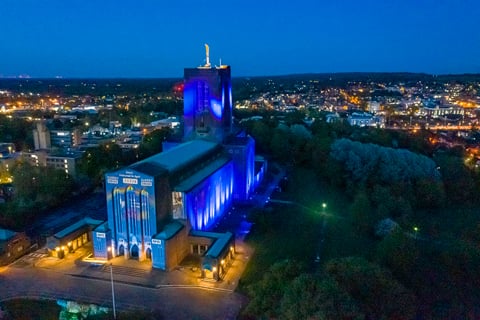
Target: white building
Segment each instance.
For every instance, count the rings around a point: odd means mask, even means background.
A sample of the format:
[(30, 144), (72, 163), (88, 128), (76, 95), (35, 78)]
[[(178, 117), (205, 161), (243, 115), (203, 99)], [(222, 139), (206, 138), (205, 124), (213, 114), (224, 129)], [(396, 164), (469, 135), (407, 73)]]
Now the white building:
[(365, 112), (361, 113), (359, 112), (355, 112), (351, 114), (347, 117), (347, 119), (348, 123), (353, 126), (358, 126), (362, 127), (369, 126), (381, 128), (385, 127), (385, 120), (383, 117), (379, 116), (375, 116), (369, 113)]

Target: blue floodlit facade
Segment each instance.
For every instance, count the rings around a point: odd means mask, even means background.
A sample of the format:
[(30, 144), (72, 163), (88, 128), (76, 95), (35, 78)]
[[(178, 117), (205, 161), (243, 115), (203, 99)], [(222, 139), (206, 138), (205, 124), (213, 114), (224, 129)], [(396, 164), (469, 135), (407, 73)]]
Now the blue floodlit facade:
[(232, 194), (234, 185), (233, 164), (230, 160), (230, 162), (204, 180), (188, 193), (185, 193), (185, 208), (187, 217), (193, 230), (209, 230), (222, 214), (231, 207), (232, 201)]
[[(207, 230), (231, 206), (234, 183), (233, 162), (221, 146), (213, 142), (194, 140), (180, 145), (169, 150), (146, 159), (129, 167), (105, 175), (105, 183), (108, 219), (108, 236), (111, 240), (111, 250), (115, 256), (121, 255), (139, 260), (152, 259), (152, 239), (174, 221), (181, 221), (187, 230)], [(105, 244), (107, 232), (101, 231), (94, 248), (98, 249), (95, 255), (105, 257)]]
[(255, 178), (255, 140), (247, 135), (246, 137), (230, 137), (226, 142), (224, 146), (232, 158), (234, 165), (234, 177), (235, 185), (233, 197), (235, 201), (243, 202), (248, 200), (251, 193), (256, 185)]
[[(120, 170), (105, 174), (105, 185), (108, 221), (93, 230), (94, 256), (106, 259), (117, 256), (142, 260), (151, 260), (154, 268), (169, 270), (178, 265), (187, 254), (205, 255), (217, 264), (218, 270), (224, 270), (223, 264), (234, 256), (234, 236), (224, 237), (210, 232), (222, 215), (230, 209), (234, 201), (246, 201), (258, 182), (258, 175), (255, 168), (255, 142), (250, 136), (232, 136), (232, 104), (230, 66), (213, 67), (205, 66), (192, 69), (185, 69), (184, 112), (184, 142), (172, 147), (165, 151)], [(212, 274), (213, 266), (204, 268)]]
[(155, 213), (156, 209), (154, 182), (155, 177), (137, 171), (125, 169), (105, 176), (106, 180), (106, 186), (108, 221), (109, 229), (113, 231), (112, 238), (112, 245), (115, 255), (124, 255), (128, 257), (137, 258), (142, 260), (151, 256), (151, 241), (152, 235), (156, 234), (159, 227), (158, 221)]
[(222, 66), (218, 67), (210, 67), (188, 68), (184, 69), (184, 139), (189, 140), (201, 138), (222, 143), (225, 137), (231, 133), (232, 129), (232, 107), (231, 72), (229, 66)]

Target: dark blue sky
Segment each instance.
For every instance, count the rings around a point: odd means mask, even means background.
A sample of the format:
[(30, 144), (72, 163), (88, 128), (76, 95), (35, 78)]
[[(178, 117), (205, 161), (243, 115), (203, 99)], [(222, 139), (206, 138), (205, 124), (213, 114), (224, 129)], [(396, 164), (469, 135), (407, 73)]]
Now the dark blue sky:
[(480, 73), (480, 1), (476, 0), (276, 0), (214, 0), (208, 1), (118, 0), (0, 0), (0, 76), (25, 74), (38, 77), (182, 77), (184, 67), (193, 67), (204, 63), (204, 42), (209, 44), (212, 63), (222, 62), (231, 65), (233, 76), (246, 76), (320, 72), (378, 71), (402, 71), (436, 73)]

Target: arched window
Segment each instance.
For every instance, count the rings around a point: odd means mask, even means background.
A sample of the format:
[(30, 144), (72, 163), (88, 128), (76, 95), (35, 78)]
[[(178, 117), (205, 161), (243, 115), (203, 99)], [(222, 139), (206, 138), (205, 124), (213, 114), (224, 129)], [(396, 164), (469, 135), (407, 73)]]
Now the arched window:
[(117, 232), (125, 232), (124, 227), (126, 222), (125, 219), (125, 197), (124, 199), (125, 190), (121, 188), (114, 188), (113, 193), (113, 211), (114, 221), (116, 225)]
[(131, 234), (137, 234), (136, 225), (136, 200), (135, 191), (133, 187), (129, 185), (126, 189), (126, 206), (129, 229), (129, 230)]
[(145, 236), (151, 236), (150, 223), (150, 213), (149, 198), (149, 194), (146, 190), (142, 190), (141, 193), (141, 217), (143, 225), (143, 231)]

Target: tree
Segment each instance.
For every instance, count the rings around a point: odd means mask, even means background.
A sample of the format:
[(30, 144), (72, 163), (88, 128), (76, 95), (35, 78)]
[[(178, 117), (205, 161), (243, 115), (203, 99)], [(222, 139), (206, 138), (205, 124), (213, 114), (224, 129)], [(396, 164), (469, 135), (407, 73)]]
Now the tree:
[(171, 130), (168, 128), (164, 128), (155, 130), (148, 134), (144, 137), (142, 142), (140, 145), (140, 158), (143, 159), (158, 153), (162, 151), (162, 144), (167, 138), (171, 134)]
[(33, 127), (32, 122), (21, 118), (9, 118), (4, 115), (0, 115), (0, 136), (3, 142), (13, 142), (15, 145), (17, 150), (27, 150), (33, 148)]
[(288, 125), (301, 124), (302, 124), (305, 117), (305, 111), (296, 109), (292, 112), (287, 113), (285, 117), (285, 121)]
[(446, 267), (450, 278), (456, 287), (461, 287), (467, 293), (463, 296), (470, 296), (480, 285), (480, 276), (478, 272), (480, 265), (480, 251), (477, 246), (468, 243), (460, 240), (452, 241), (445, 246), (439, 256), (440, 257), (439, 262)]
[(349, 295), (359, 303), (361, 310), (374, 319), (412, 319), (416, 311), (416, 300), (415, 296), (396, 280), (392, 276), (387, 270), (382, 268), (378, 265), (370, 262), (363, 258), (357, 257), (349, 257), (331, 260), (325, 265), (325, 271), (337, 281), (340, 287), (346, 291)]
[(346, 139), (338, 139), (332, 145), (330, 155), (336, 160), (343, 164), (353, 182), (362, 183), (369, 180), (372, 175), (377, 175), (375, 180), (382, 184), (401, 183), (410, 183), (422, 178), (428, 178), (436, 181), (440, 181), (441, 177), (433, 160), (425, 156), (413, 153), (404, 149), (396, 149), (383, 147), (372, 144), (364, 144)]
[(377, 258), (381, 263), (389, 268), (396, 277), (408, 283), (413, 273), (416, 273), (416, 264), (420, 254), (418, 246), (413, 238), (406, 236), (402, 230), (398, 230), (387, 236), (377, 245), (376, 254)]
[(284, 129), (285, 128), (278, 127), (273, 130), (273, 134), (271, 138), (270, 145), (270, 149), (274, 158), (282, 162), (287, 162), (292, 156), (290, 149), (289, 137), (288, 128)]
[(375, 220), (375, 216), (372, 209), (369, 198), (364, 190), (358, 191), (350, 208), (351, 215), (354, 223), (359, 229), (363, 231), (367, 231), (371, 229), (376, 221)]
[(11, 201), (3, 205), (0, 211), (0, 220), (4, 225), (9, 226), (15, 229), (21, 229), (37, 215), (44, 213), (45, 209), (59, 204), (67, 200), (71, 195), (75, 185), (73, 179), (62, 170), (58, 170), (50, 167), (38, 167), (30, 165), (28, 162), (18, 162), (11, 170), (13, 179), (12, 186), (14, 192)]
[(46, 207), (56, 206), (56, 205), (60, 204), (71, 196), (74, 186), (74, 182), (72, 178), (62, 170), (60, 170), (50, 167), (46, 167), (39, 170), (38, 177), (38, 188), (37, 201), (41, 206)]
[(252, 132), (251, 133), (254, 138), (256, 142), (256, 146), (258, 146), (258, 151), (261, 152), (269, 152), (269, 146), (272, 134), (272, 129), (266, 124), (262, 121), (255, 121), (252, 128)]
[(15, 197), (19, 203), (23, 203), (21, 202), (35, 201), (38, 191), (38, 169), (27, 162), (18, 162), (12, 169), (13, 182), (13, 186), (15, 191)]
[(304, 319), (324, 319), (339, 320), (346, 319), (350, 320), (359, 319), (364, 319), (364, 315), (359, 310), (357, 303), (341, 288), (335, 280), (328, 276), (322, 275), (302, 274), (292, 281), (286, 289), (281, 302), (281, 311), (280, 318), (289, 320)]
[(84, 154), (81, 161), (79, 169), (80, 172), (86, 175), (98, 184), (103, 178), (103, 176), (108, 170), (117, 169), (121, 166), (127, 164), (123, 162), (123, 152), (119, 145), (114, 143), (109, 143), (88, 149)]
[(290, 127), (289, 134), (289, 139), (294, 163), (301, 165), (305, 165), (310, 159), (310, 142), (312, 138), (311, 132), (303, 125), (295, 124)]
[(471, 201), (477, 198), (474, 196), (478, 191), (471, 173), (465, 166), (462, 159), (454, 156), (445, 154), (441, 155), (436, 155), (435, 159), (442, 175), (442, 179), (445, 187), (445, 192), (448, 196), (448, 202), (455, 204), (462, 204), (466, 202), (473, 202)]
[(278, 317), (280, 310), (281, 300), (284, 294), (286, 288), (292, 280), (298, 276), (302, 271), (303, 267), (296, 262), (291, 260), (283, 260), (285, 261), (275, 263), (264, 275), (260, 281), (249, 286), (248, 289), (249, 295), (251, 299), (244, 312), (248, 315), (253, 315), (257, 317)]
[(446, 197), (443, 183), (440, 181), (435, 181), (431, 179), (423, 178), (416, 181), (415, 188), (415, 203), (417, 208), (437, 208), (441, 206), (445, 203)]

